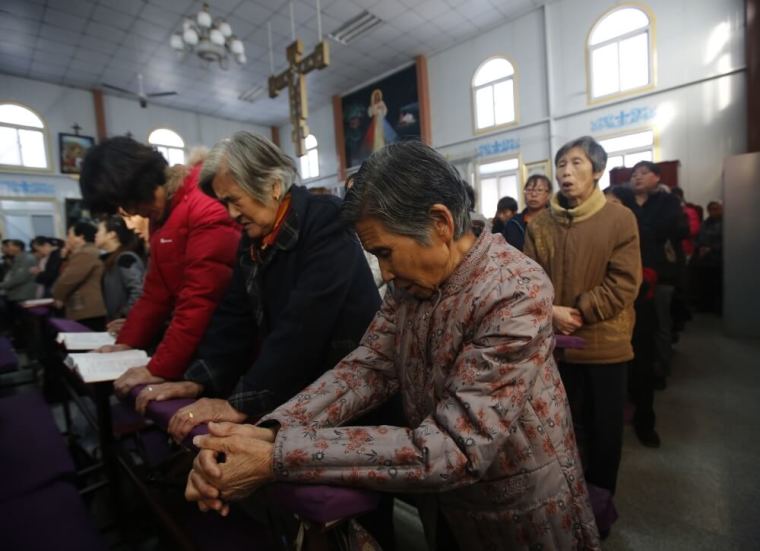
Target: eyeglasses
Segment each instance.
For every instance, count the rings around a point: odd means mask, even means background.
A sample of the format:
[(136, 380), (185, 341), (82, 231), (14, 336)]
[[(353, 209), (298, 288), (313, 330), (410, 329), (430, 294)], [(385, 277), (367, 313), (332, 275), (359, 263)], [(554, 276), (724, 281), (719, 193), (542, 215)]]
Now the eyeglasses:
[(532, 194), (549, 193), (549, 189), (539, 188), (526, 188), (524, 191), (525, 194)]

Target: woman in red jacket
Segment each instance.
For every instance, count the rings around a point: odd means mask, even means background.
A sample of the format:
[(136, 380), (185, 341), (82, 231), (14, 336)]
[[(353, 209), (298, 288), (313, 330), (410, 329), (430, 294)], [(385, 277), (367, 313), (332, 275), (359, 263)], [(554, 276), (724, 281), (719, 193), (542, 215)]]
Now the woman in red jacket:
[(94, 213), (139, 215), (150, 219), (150, 260), (142, 295), (132, 308), (125, 324), (119, 333), (116, 345), (101, 351), (105, 352), (133, 348), (147, 348), (158, 338), (167, 321), (168, 326), (149, 363), (145, 366), (131, 369), (114, 383), (117, 393), (127, 393), (134, 385), (181, 378), (230, 280), (240, 232), (238, 226), (230, 220), (223, 206), (201, 192), (197, 185), (201, 162), (192, 163), (187, 167), (176, 165), (170, 169), (163, 155), (151, 148), (124, 136), (107, 140), (93, 148), (85, 158), (80, 178), (80, 188), (85, 202)]

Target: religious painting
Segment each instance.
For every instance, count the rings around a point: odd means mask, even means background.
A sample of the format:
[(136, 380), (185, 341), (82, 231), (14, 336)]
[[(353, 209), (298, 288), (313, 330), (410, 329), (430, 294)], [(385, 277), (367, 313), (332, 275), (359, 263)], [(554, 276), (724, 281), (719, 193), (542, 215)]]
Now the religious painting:
[(87, 152), (94, 144), (94, 137), (83, 136), (72, 134), (59, 133), (60, 171), (65, 174), (80, 174), (82, 163)]
[(345, 161), (346, 169), (350, 171), (356, 168), (375, 151), (381, 149), (384, 145), (407, 139), (421, 139), (420, 106), (418, 94), (417, 66), (413, 64), (406, 68), (341, 98)]

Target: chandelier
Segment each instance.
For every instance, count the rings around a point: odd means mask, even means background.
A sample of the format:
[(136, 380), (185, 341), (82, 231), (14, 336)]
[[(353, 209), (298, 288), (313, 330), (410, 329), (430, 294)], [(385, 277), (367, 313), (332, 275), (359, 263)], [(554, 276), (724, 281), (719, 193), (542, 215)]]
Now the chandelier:
[(237, 63), (242, 65), (247, 62), (243, 42), (234, 35), (231, 26), (221, 18), (213, 19), (210, 14), (208, 4), (204, 4), (203, 8), (195, 16), (185, 18), (181, 30), (172, 35), (170, 40), (171, 48), (184, 55), (190, 52), (195, 52), (200, 58), (209, 63), (218, 62), (222, 69), (227, 69), (229, 65), (229, 57), (233, 57)]

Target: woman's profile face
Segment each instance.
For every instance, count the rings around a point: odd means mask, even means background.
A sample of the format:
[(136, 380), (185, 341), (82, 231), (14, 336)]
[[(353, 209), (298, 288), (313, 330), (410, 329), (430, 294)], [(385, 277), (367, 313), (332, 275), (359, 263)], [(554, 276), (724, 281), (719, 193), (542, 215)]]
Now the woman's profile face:
[(387, 230), (384, 224), (375, 218), (364, 218), (356, 223), (356, 230), (364, 248), (377, 257), (383, 279), (387, 283), (393, 281), (395, 286), (403, 289), (419, 299), (430, 298), (447, 276), (450, 270), (450, 257), (448, 245), (431, 230), (430, 245), (423, 245), (410, 237), (393, 233)]
[(108, 239), (108, 233), (106, 227), (106, 223), (101, 221), (98, 225), (97, 231), (95, 235), (95, 246), (102, 249), (106, 243)]
[(280, 201), (281, 195), (279, 182), (272, 185), (271, 191), (265, 203), (252, 197), (241, 188), (228, 172), (222, 172), (215, 177), (212, 183), (212, 187), (217, 198), (226, 208), (229, 216), (237, 222), (251, 239), (258, 240), (271, 233), (274, 227), (276, 216)]

